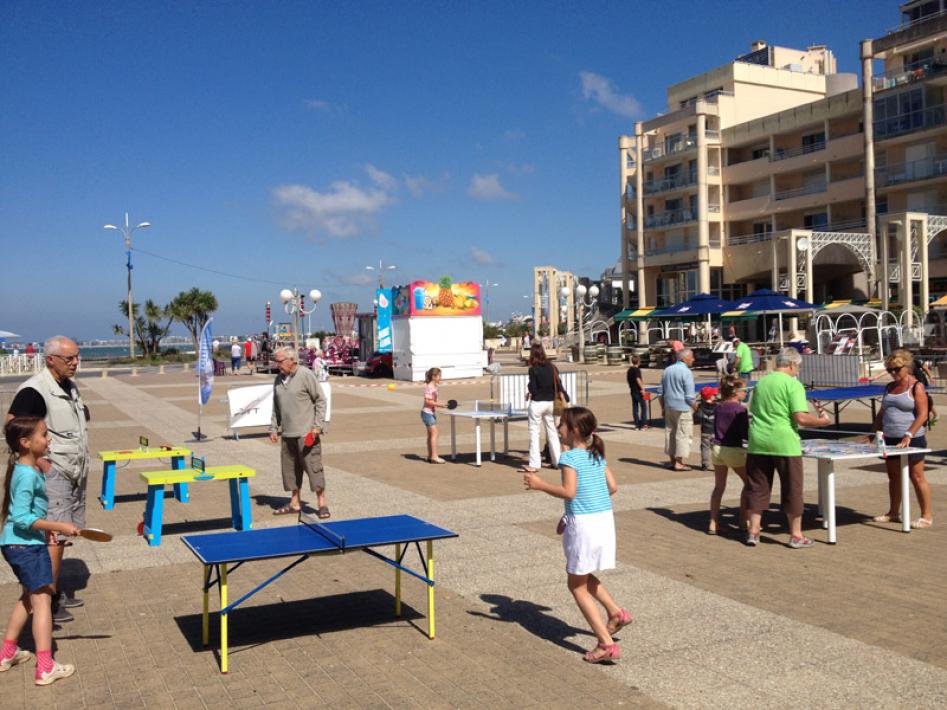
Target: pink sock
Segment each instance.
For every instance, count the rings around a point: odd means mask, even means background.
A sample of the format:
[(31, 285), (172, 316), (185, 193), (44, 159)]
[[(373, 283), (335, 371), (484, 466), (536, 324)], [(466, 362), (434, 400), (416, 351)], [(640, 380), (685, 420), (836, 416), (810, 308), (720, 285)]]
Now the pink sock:
[(38, 678), (43, 673), (47, 673), (53, 669), (53, 664), (52, 651), (50, 650), (41, 651), (37, 650), (36, 655), (36, 677)]
[(18, 647), (16, 640), (3, 640), (2, 650), (0, 650), (0, 660), (7, 660), (13, 657), (16, 653)]

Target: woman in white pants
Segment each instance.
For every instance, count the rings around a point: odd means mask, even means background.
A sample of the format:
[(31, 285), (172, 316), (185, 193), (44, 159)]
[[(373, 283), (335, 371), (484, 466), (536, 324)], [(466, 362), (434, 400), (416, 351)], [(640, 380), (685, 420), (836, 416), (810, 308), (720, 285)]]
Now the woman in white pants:
[(558, 379), (558, 373), (555, 367), (548, 361), (542, 344), (538, 341), (531, 346), (529, 359), (528, 410), (529, 463), (518, 470), (525, 472), (537, 472), (541, 467), (540, 429), (544, 426), (552, 465), (557, 468), (561, 449), (553, 413), (553, 402), (557, 388), (565, 394)]

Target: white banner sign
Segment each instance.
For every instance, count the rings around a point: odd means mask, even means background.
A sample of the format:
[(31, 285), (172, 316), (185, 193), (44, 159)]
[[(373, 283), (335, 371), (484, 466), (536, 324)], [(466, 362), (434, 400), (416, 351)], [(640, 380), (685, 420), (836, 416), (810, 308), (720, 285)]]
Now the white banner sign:
[[(239, 428), (269, 426), (271, 421), (273, 405), (273, 384), (233, 388), (227, 391), (230, 420), (229, 428), (234, 429)], [(332, 400), (331, 385), (325, 382), (320, 384), (327, 401), (326, 416), (327, 423), (331, 418), (331, 404)]]

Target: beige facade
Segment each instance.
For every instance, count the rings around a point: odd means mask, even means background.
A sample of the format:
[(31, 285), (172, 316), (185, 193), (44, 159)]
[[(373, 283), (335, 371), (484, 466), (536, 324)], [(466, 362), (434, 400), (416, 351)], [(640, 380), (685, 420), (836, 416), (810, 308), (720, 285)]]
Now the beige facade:
[[(772, 277), (772, 255), (757, 244), (782, 229), (826, 227), (830, 220), (842, 225), (864, 220), (861, 207), (864, 191), (858, 116), (861, 106), (854, 75), (836, 75), (834, 54), (822, 45), (802, 51), (759, 44), (738, 60), (668, 88), (668, 113), (636, 125), (635, 136), (624, 136), (619, 141), (622, 190), (622, 240), (626, 274), (636, 282), (640, 306), (669, 305), (703, 291), (733, 299), (744, 294), (748, 284), (769, 283)], [(626, 307), (631, 289), (624, 289)]]
[[(575, 325), (574, 320), (575, 306), (573, 293), (576, 280), (572, 273), (559, 270), (552, 266), (534, 267), (533, 307), (534, 328), (537, 335), (548, 335), (552, 337), (562, 336), (573, 331)], [(561, 297), (562, 288), (568, 288), (569, 293), (568, 297)]]
[(663, 306), (706, 291), (731, 299), (763, 285), (819, 302), (833, 298), (882, 297), (885, 303), (925, 305), (930, 296), (947, 293), (947, 50), (947, 0), (916, 0), (902, 4), (902, 26), (862, 45), (862, 88), (854, 75), (837, 73), (834, 54), (822, 45), (799, 50), (754, 43), (752, 51), (733, 62), (669, 87), (667, 112), (635, 126), (635, 133), (619, 139), (621, 194), (621, 278), (635, 287), (623, 289), (623, 305), (628, 308), (635, 292), (638, 306)]

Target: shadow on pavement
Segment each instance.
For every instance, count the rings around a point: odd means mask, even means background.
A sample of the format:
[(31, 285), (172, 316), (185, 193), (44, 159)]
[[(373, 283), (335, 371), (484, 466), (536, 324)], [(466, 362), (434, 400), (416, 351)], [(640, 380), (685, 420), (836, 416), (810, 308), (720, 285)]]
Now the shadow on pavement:
[[(228, 615), (230, 655), (270, 642), (373, 626), (410, 626), (427, 635), (426, 621), (419, 624), (414, 621), (426, 618), (402, 600), (400, 617), (394, 615), (395, 597), (385, 590), (377, 589), (287, 602), (273, 603), (256, 606), (239, 607)], [(200, 613), (175, 617), (176, 624), (194, 652), (209, 651), (219, 646), (219, 617), (213, 610), (210, 615), (210, 638), (208, 647), (203, 647), (201, 639), (202, 617)]]
[[(647, 510), (678, 524), (701, 533), (705, 533), (709, 522), (709, 510), (679, 512), (666, 508), (648, 507)], [(718, 527), (718, 537), (731, 537), (743, 543), (743, 532), (739, 529), (738, 507), (722, 507)], [(787, 535), (786, 518), (778, 506), (772, 506), (762, 515), (761, 533), (765, 535)], [(871, 517), (847, 507), (836, 505), (836, 526), (863, 524), (871, 521)], [(818, 518), (818, 504), (811, 504), (804, 507), (802, 526), (804, 531), (817, 531), (823, 529), (821, 519)], [(768, 542), (764, 537), (761, 542)]]
[(233, 521), (229, 516), (225, 518), (219, 518), (168, 523), (163, 523), (162, 530), (162, 535), (181, 534), (213, 530), (223, 530), (232, 529)]
[(567, 639), (579, 635), (595, 637), (589, 630), (575, 627), (553, 616), (546, 614), (552, 608), (523, 600), (515, 600), (503, 595), (483, 594), (479, 598), (492, 606), (489, 614), (473, 611), (467, 611), (470, 615), (492, 620), (518, 624), (528, 632), (538, 637), (551, 642), (565, 649), (582, 653), (588, 650)]
[[(288, 504), (290, 500), (289, 496), (273, 496), (261, 494), (251, 496), (257, 506), (269, 507), (271, 511), (275, 511)], [(317, 512), (317, 506), (313, 505), (303, 499), (301, 502), (301, 509), (303, 513), (314, 514)], [(295, 518), (296, 513), (283, 515), (291, 520)], [(315, 496), (315, 492), (311, 495)]]

